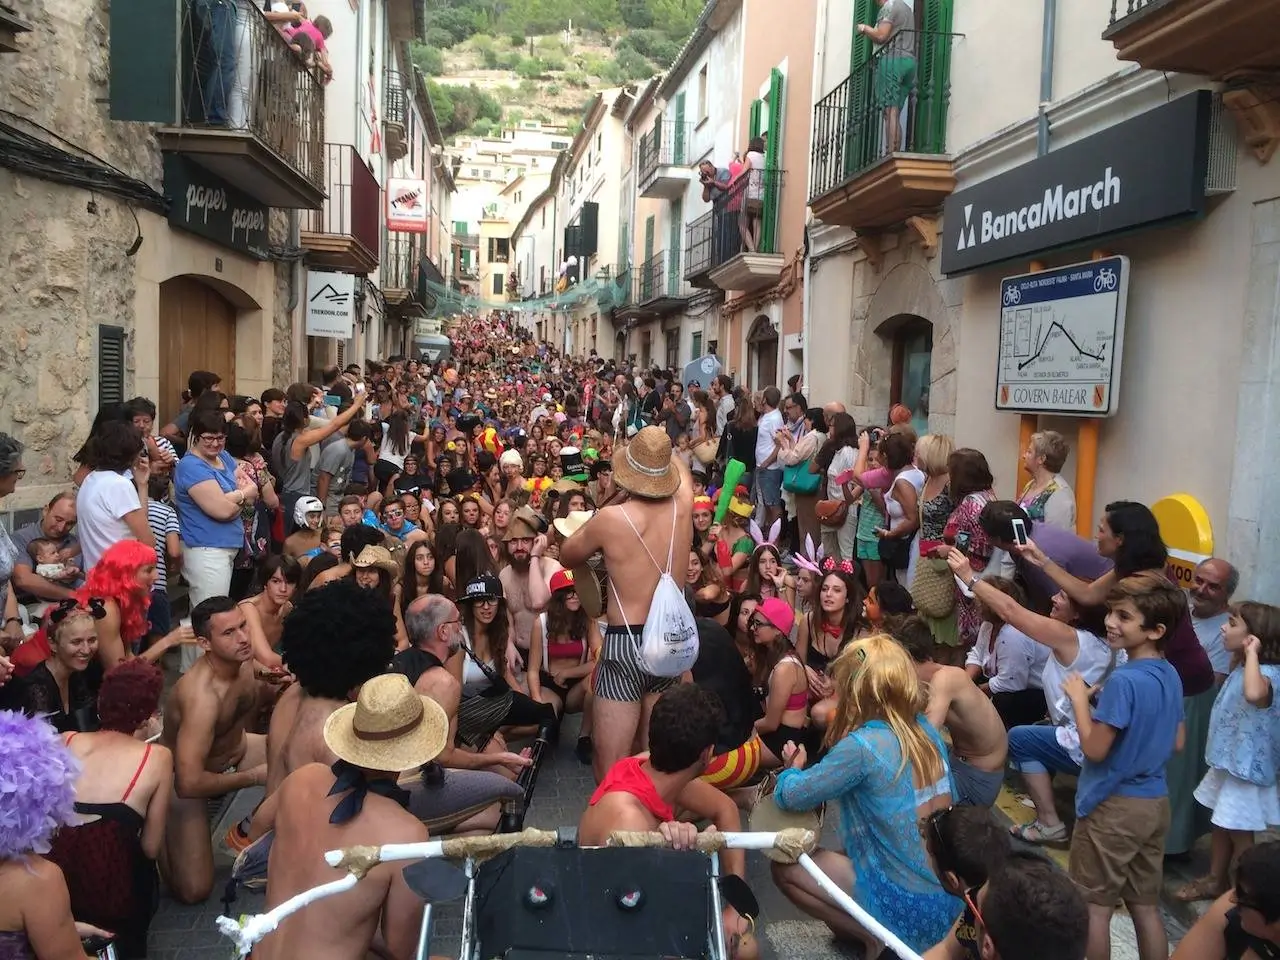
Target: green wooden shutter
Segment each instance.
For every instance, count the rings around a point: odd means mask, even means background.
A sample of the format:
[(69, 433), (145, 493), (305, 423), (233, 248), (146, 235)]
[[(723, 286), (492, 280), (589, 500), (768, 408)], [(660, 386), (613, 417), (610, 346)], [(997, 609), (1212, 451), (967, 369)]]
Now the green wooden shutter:
[(871, 64), (874, 46), (869, 38), (857, 32), (858, 24), (874, 25), (878, 18), (877, 0), (855, 0), (850, 74), (847, 93), (844, 172), (847, 177), (862, 169), (874, 155), (874, 149), (880, 126), (880, 114), (873, 109), (872, 100)]
[(653, 297), (653, 273), (651, 261), (654, 254), (655, 226), (655, 217), (651, 215), (646, 219), (645, 228), (645, 254), (643, 266), (642, 285), (642, 299), (647, 300)]
[(678, 295), (681, 276), (681, 257), (683, 218), (683, 198), (676, 198), (671, 202), (670, 213), (668, 259), (667, 257), (667, 290), (669, 295), (674, 296)]
[(783, 136), (783, 110), (785, 98), (785, 77), (778, 68), (771, 70), (768, 100), (768, 141), (766, 149), (765, 172), (760, 253), (776, 253), (778, 245), (777, 232), (781, 179), (779, 170)]
[(753, 100), (750, 105), (749, 139), (760, 135), (763, 116), (763, 101), (759, 100)]
[(674, 108), (675, 128), (673, 132), (673, 139), (672, 164), (682, 166), (686, 164), (685, 154), (687, 137), (685, 127), (686, 105), (686, 92), (680, 92), (676, 98)]
[(106, 405), (123, 403), (125, 399), (125, 331), (123, 327), (111, 325), (98, 325), (98, 405), (100, 409)]
[(949, 74), (951, 50), (950, 37), (953, 20), (953, 0), (928, 0), (924, 8), (922, 22), (923, 26), (917, 47), (918, 71), (915, 117), (911, 119), (911, 151), (938, 155), (946, 152), (946, 132), (949, 97)]
[(112, 120), (178, 124), (190, 118), (182, 116), (179, 91), (188, 98), (192, 120), (203, 121), (199, 89), (194, 80), (195, 51), (193, 45), (201, 31), (190, 4), (158, 4), (153, 0), (113, 0), (109, 13), (109, 114)]

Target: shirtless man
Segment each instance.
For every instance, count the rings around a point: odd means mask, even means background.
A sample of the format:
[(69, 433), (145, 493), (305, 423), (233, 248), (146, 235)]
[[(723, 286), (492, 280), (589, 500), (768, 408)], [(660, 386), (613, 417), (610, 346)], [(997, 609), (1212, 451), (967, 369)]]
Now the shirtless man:
[(517, 647), (527, 655), (531, 640), (532, 624), (539, 613), (545, 609), (550, 600), (549, 580), (551, 576), (561, 568), (559, 564), (544, 555), (548, 543), (546, 535), (539, 534), (536, 513), (525, 506), (514, 513), (503, 538), (507, 548), (510, 563), (499, 572), (508, 608), (511, 612), (515, 631), (514, 639)]
[(208, 822), (207, 801), (249, 786), (265, 785), (267, 777), (265, 736), (245, 732), (246, 721), (256, 715), (263, 698), (271, 695), (265, 684), (255, 679), (252, 652), (245, 616), (234, 600), (224, 596), (205, 599), (192, 610), (192, 628), (203, 654), (171, 690), (164, 712), (162, 743), (172, 751), (174, 759), (174, 789), (159, 866), (174, 898), (188, 905), (205, 901), (213, 889), (214, 876), (213, 854)]
[[(691, 848), (697, 833), (696, 826), (676, 820), (676, 807), (698, 819), (709, 819), (713, 829), (728, 832), (741, 830), (739, 808), (725, 793), (699, 779), (712, 755), (723, 716), (719, 698), (695, 684), (681, 684), (661, 695), (652, 709), (648, 753), (623, 758), (609, 768), (578, 823), (578, 841), (581, 846), (605, 846), (612, 831), (661, 831), (677, 850)], [(724, 908), (725, 930), (732, 954), (742, 960), (755, 953), (737, 948), (748, 925), (731, 907)], [(745, 877), (745, 855), (743, 850), (725, 850), (719, 854), (725, 872)]]
[[(362, 685), (357, 701), (335, 711), (323, 725), (323, 738), (328, 750), (341, 760), (336, 773), (323, 763), (306, 764), (290, 774), (259, 811), (275, 835), (269, 859), (266, 901), (269, 910), (306, 889), (340, 878), (341, 872), (325, 863), (324, 852), (341, 847), (421, 842), (428, 838), (427, 828), (401, 804), (408, 800), (393, 789), (400, 772), (416, 768), (437, 756), (447, 739), (447, 717), (434, 701), (416, 695), (403, 675), (385, 673)], [(289, 960), (301, 956), (317, 960), (364, 960), (378, 940), (378, 956), (409, 960), (415, 955), (424, 904), (403, 881), (404, 861), (375, 866), (351, 891), (287, 918), (253, 949), (254, 960)], [(349, 787), (331, 796), (340, 776)]]
[(928, 687), (929, 699), (926, 715), (932, 725), (940, 731), (945, 725), (951, 736), (948, 761), (955, 779), (957, 804), (990, 807), (996, 800), (1003, 784), (1008, 742), (1006, 730), (991, 700), (981, 691), (963, 668), (938, 664), (933, 661), (934, 640), (926, 623), (918, 617), (909, 617), (892, 630), (892, 635), (911, 655), (919, 680)]
[(672, 456), (671, 442), (663, 428), (646, 426), (613, 459), (615, 483), (628, 494), (626, 501), (603, 508), (560, 546), (560, 563), (573, 570), (598, 551), (603, 551), (610, 584), (607, 601), (607, 628), (594, 678), (593, 767), (598, 782), (620, 758), (643, 750), (647, 742), (649, 715), (657, 696), (677, 683), (677, 679), (652, 676), (641, 668), (638, 657), (643, 628), (660, 575), (671, 557), (671, 575), (677, 584), (684, 583), (692, 539), (692, 482), (687, 465)]

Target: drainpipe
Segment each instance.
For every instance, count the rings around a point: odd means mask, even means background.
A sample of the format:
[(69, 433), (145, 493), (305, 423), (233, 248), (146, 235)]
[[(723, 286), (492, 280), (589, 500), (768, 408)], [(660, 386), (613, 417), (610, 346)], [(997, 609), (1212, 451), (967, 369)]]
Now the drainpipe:
[(1049, 152), (1050, 129), (1047, 111), (1053, 97), (1053, 80), (1057, 8), (1057, 0), (1043, 0), (1043, 21), (1040, 86), (1038, 118), (1037, 145), (1038, 156), (1043, 156)]
[[(296, 381), (305, 379), (305, 316), (300, 320), (290, 319), (293, 330), (293, 352), (292, 375)], [(305, 279), (303, 272), (303, 262), (300, 257), (292, 262), (289, 268), (289, 297), (286, 312), (291, 318), (298, 308)], [(289, 247), (291, 251), (300, 251), (300, 213), (296, 210), (290, 210), (288, 214), (289, 232)]]

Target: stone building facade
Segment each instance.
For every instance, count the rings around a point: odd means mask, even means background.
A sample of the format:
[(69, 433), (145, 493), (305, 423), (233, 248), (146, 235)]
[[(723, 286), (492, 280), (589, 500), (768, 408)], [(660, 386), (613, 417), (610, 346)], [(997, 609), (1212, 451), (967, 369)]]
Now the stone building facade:
[[(4, 508), (17, 510), (42, 504), (71, 481), (72, 459), (102, 402), (146, 395), (160, 406), (161, 424), (173, 416), (189, 370), (204, 367), (221, 373), (226, 391), (249, 395), (296, 378), (296, 311), (290, 313), (295, 272), (292, 263), (251, 257), (170, 225), (164, 211), (164, 164), (154, 125), (110, 120), (109, 0), (9, 0), (15, 14), (32, 28), (17, 35), (15, 52), (0, 53), (0, 348), (0, 428), (25, 442), (27, 475)], [(102, 187), (65, 182), (65, 161), (30, 171), (11, 144), (24, 136), (89, 162), (98, 173), (107, 166), (137, 182), (138, 198), (126, 200)], [(271, 209), (267, 231), (272, 246), (283, 247), (289, 236), (288, 213)]]

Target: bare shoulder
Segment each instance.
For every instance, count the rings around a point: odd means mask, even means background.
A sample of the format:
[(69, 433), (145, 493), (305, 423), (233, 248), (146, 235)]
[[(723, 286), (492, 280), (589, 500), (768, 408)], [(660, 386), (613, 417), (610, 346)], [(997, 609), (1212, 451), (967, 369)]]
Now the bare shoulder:
[(607, 793), (585, 811), (580, 820), (578, 841), (580, 846), (603, 846), (612, 832), (620, 830), (645, 831), (655, 829), (656, 825), (654, 818), (633, 795), (621, 792)]
[(418, 680), (414, 688), (418, 694), (433, 699), (448, 713), (455, 711), (460, 700), (461, 686), (456, 677), (446, 668), (440, 667), (425, 671)]

